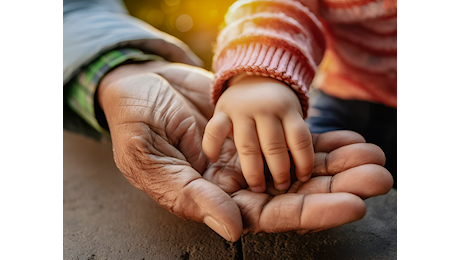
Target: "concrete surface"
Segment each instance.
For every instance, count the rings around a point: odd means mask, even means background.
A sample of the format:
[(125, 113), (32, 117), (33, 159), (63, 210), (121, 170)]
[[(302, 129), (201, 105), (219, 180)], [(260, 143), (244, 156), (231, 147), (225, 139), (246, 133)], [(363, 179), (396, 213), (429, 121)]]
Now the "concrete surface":
[(328, 230), (311, 234), (301, 235), (294, 233), (267, 234), (245, 235), (242, 240), (242, 247), (244, 259), (355, 259), (396, 259), (397, 255), (396, 250), (397, 246), (396, 189), (392, 189), (388, 194), (366, 200), (367, 210), (366, 216), (361, 220)]
[(168, 212), (142, 192), (131, 186), (118, 170), (113, 161), (110, 142), (102, 143), (64, 130), (64, 164), (63, 203), (64, 232), (63, 236), (64, 250), (64, 259), (281, 259), (396, 259), (396, 190), (392, 190), (389, 194), (367, 200), (368, 211), (364, 219), (326, 231), (312, 234), (300, 235), (292, 233), (245, 235), (241, 240), (233, 244), (228, 243), (203, 224), (182, 220)]

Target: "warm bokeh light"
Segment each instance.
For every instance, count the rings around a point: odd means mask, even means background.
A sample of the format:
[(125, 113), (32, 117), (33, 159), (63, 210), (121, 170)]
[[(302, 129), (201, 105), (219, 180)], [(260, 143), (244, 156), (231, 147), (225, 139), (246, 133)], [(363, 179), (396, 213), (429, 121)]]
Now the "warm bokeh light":
[(181, 14), (176, 20), (176, 24), (175, 24), (177, 29), (182, 32), (186, 32), (190, 30), (193, 26), (193, 20), (190, 16), (186, 14)]
[(212, 46), (216, 39), (219, 28), (229, 7), (236, 0), (221, 0), (217, 1), (209, 0), (125, 0), (125, 3), (131, 15), (145, 21), (155, 27), (184, 41), (204, 62), (205, 69), (211, 69), (212, 53)]
[(174, 6), (180, 4), (181, 0), (164, 0), (165, 3), (169, 6)]
[(146, 19), (147, 17), (147, 22), (156, 27), (157, 26), (158, 26), (163, 22), (165, 17), (164, 13), (159, 10), (155, 9), (151, 9), (148, 13)]
[(209, 16), (212, 18), (216, 17), (218, 14), (217, 10), (213, 9), (209, 12)]

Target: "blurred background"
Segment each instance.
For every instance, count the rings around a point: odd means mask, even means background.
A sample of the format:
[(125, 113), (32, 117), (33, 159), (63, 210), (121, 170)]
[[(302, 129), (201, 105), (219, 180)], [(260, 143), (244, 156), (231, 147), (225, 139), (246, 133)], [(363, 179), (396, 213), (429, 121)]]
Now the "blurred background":
[(236, 0), (221, 0), (217, 1), (207, 0), (123, 0), (126, 6), (131, 15), (144, 21), (156, 28), (180, 39), (186, 43), (204, 62), (204, 68), (211, 71), (213, 48), (219, 30), (224, 20), (224, 17), (228, 9)]

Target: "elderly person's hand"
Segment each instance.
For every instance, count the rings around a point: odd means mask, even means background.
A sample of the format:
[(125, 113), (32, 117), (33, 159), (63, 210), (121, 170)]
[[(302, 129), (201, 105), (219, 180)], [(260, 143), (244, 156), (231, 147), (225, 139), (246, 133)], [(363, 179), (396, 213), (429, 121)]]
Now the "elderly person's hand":
[(244, 232), (279, 232), (291, 230), (305, 231), (325, 229), (359, 219), (363, 216), (366, 208), (361, 198), (384, 194), (390, 190), (392, 181), (390, 174), (381, 166), (385, 159), (380, 149), (372, 144), (366, 144), (360, 135), (350, 132), (333, 132), (313, 137), (315, 152), (315, 166), (312, 179), (305, 183), (295, 182), (287, 194), (277, 195), (269, 187), (265, 193), (254, 193), (247, 190), (235, 147), (232, 141), (227, 139), (222, 147), (219, 161), (209, 166), (201, 148), (203, 130), (213, 111), (209, 96), (209, 90), (212, 74), (196, 67), (156, 61), (120, 66), (105, 76), (99, 86), (98, 99), (107, 119), (111, 134), (115, 161), (119, 169), (133, 185), (146, 193), (164, 207), (181, 218), (203, 222), (227, 240), (236, 241), (242, 235), (244, 222)]
[[(287, 193), (283, 194), (274, 188), (268, 172), (268, 167), (265, 167), (266, 177), (269, 181), (265, 193), (256, 193), (245, 189), (248, 187), (242, 174), (238, 156), (233, 142), (227, 139), (221, 150), (220, 160), (214, 164), (205, 172), (204, 177), (222, 188), (234, 199), (241, 211), (244, 225), (244, 233), (252, 233), (265, 232), (272, 233), (290, 231), (296, 231), (300, 233), (314, 232), (327, 229), (360, 219), (364, 216), (366, 209), (363, 199), (387, 193), (392, 187), (393, 179), (390, 173), (382, 166), (385, 162), (385, 156), (380, 148), (372, 144), (367, 144), (362, 136), (354, 132), (348, 131), (334, 131), (326, 133), (312, 135), (315, 154), (315, 164), (312, 174), (312, 178), (305, 183), (295, 180), (295, 169), (291, 169), (291, 177), (294, 181)], [(291, 165), (294, 166), (291, 158)]]
[(203, 222), (227, 240), (237, 241), (242, 233), (242, 221), (239, 208), (227, 193), (217, 186), (203, 179), (202, 175), (208, 164), (201, 147), (203, 131), (207, 122), (212, 115), (213, 107), (210, 102), (209, 89), (213, 74), (193, 66), (156, 61), (139, 64), (122, 65), (109, 73), (102, 80), (97, 93), (99, 102), (108, 122), (113, 145), (114, 160), (117, 166), (131, 184), (143, 191), (172, 213), (184, 219), (189, 219), (199, 222)]

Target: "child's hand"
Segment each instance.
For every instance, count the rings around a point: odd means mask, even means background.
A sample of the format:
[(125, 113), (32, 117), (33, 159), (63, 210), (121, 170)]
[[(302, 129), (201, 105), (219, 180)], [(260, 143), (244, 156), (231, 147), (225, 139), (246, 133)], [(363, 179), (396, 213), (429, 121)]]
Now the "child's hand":
[(225, 90), (217, 102), (213, 116), (206, 126), (203, 141), (203, 150), (212, 162), (217, 161), (222, 143), (227, 136), (233, 136), (240, 160), (243, 174), (250, 189), (256, 192), (262, 192), (266, 189), (262, 151), (273, 178), (275, 189), (284, 190), (290, 187), (290, 161), (288, 151), (289, 147), (296, 169), (296, 176), (301, 181), (307, 181), (310, 177), (314, 164), (314, 153), (310, 131), (303, 119), (301, 106), (298, 97), (290, 87), (279, 81), (271, 78), (259, 76), (249, 76), (244, 74), (231, 79), (229, 83), (232, 86)]

